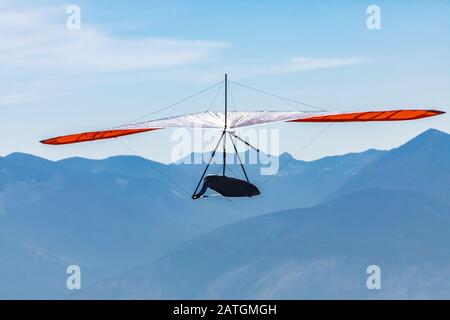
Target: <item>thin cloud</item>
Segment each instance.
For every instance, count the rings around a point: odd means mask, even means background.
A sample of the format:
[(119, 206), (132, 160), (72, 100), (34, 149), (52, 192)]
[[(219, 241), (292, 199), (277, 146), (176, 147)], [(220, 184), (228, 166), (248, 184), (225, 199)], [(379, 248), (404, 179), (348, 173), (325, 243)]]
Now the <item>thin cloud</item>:
[(352, 65), (362, 63), (366, 61), (365, 59), (355, 57), (347, 58), (321, 58), (299, 57), (294, 57), (284, 71), (282, 68), (280, 71), (285, 73), (292, 72), (297, 72), (301, 71), (318, 69), (336, 67)]
[(253, 70), (249, 70), (248, 74), (252, 76), (273, 75), (279, 75), (314, 70), (319, 69), (332, 68), (353, 65), (362, 63), (368, 60), (356, 57), (344, 58), (326, 58), (304, 57), (295, 57), (290, 59), (287, 63), (257, 68)]
[[(239, 65), (234, 65), (222, 66), (221, 69), (223, 73), (227, 72), (231, 74), (234, 79), (250, 78), (254, 77), (283, 75), (321, 69), (341, 67), (365, 63), (369, 61), (368, 59), (356, 57), (342, 58), (325, 58), (303, 57), (293, 57), (285, 62), (279, 63), (268, 63), (264, 65), (245, 66)], [(201, 71), (190, 68), (186, 69), (178, 69), (176, 73), (171, 73), (165, 76), (171, 79), (178, 79), (202, 82), (211, 82), (220, 80), (221, 72), (217, 72), (217, 68), (211, 69), (205, 69)]]
[(0, 95), (0, 106), (7, 106), (26, 103), (33, 101), (34, 97), (26, 93), (12, 93), (14, 94), (10, 94)]
[(230, 43), (218, 41), (204, 41), (146, 37), (137, 39), (133, 38), (116, 37), (105, 33), (92, 26), (83, 24), (81, 30), (68, 30), (64, 20), (60, 17), (66, 17), (64, 8), (57, 10), (48, 8), (39, 11), (5, 10), (0, 11), (0, 68), (9, 68), (63, 69), (67, 71), (128, 71), (187, 65), (207, 61), (214, 52), (230, 47)]

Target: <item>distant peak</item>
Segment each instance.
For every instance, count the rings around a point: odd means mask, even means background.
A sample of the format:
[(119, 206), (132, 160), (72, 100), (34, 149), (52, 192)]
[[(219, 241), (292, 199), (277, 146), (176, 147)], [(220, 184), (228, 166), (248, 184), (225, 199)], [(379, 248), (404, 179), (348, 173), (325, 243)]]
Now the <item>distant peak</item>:
[(13, 152), (6, 156), (5, 157), (5, 158), (13, 161), (22, 160), (39, 160), (51, 162), (50, 160), (44, 158), (29, 154), (20, 152)]
[(442, 154), (450, 150), (450, 134), (440, 131), (436, 129), (428, 129), (410, 140), (404, 144), (392, 150), (396, 154), (402, 154), (409, 153), (410, 157), (413, 153), (420, 154)]
[(435, 141), (445, 140), (450, 139), (450, 135), (448, 133), (432, 128), (431, 128), (427, 130), (418, 135), (406, 144), (415, 143), (421, 143)]
[(289, 161), (294, 158), (293, 157), (290, 153), (286, 152), (284, 152), (279, 155), (280, 160), (284, 160)]
[(18, 152), (14, 152), (4, 157), (6, 160), (17, 165), (21, 165), (21, 166), (37, 168), (45, 167), (52, 164), (54, 162), (53, 161), (33, 155), (25, 153)]
[(425, 131), (417, 136), (417, 137), (424, 136), (448, 136), (448, 133), (432, 128), (430, 128)]

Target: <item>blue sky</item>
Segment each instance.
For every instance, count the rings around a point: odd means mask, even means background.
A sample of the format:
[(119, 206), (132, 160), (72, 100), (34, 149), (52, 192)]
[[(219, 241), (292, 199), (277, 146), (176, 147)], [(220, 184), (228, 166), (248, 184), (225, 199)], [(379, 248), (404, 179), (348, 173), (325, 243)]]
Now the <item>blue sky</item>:
[[(0, 154), (5, 155), (15, 151), (27, 152), (53, 159), (75, 156), (98, 158), (131, 152), (115, 140), (58, 147), (44, 146), (37, 141), (57, 135), (115, 126), (149, 113), (221, 80), (226, 71), (233, 80), (331, 110), (365, 110), (399, 108), (434, 108), (450, 112), (450, 3), (446, 1), (149, 1), (98, 1), (58, 1), (0, 1), (0, 133), (3, 138), (0, 147)], [(275, 126), (280, 129), (281, 152), (286, 151), (301, 159), (314, 159), (322, 156), (376, 148), (385, 149), (395, 147), (430, 127), (450, 132), (449, 115), (411, 122), (335, 124), (328, 128), (315, 142), (299, 153), (303, 146), (326, 127), (322, 124), (284, 124)], [(123, 138), (124, 142), (140, 154), (159, 161), (169, 161), (172, 146), (170, 129)], [(292, 108), (284, 102), (235, 88), (233, 92), (238, 110), (274, 109), (287, 110)], [(154, 118), (209, 109), (214, 93), (210, 92)], [(81, 31), (69, 31), (66, 27), (66, 8), (71, 3), (81, 7)], [(381, 30), (368, 30), (366, 26), (366, 8), (374, 3), (381, 8)]]

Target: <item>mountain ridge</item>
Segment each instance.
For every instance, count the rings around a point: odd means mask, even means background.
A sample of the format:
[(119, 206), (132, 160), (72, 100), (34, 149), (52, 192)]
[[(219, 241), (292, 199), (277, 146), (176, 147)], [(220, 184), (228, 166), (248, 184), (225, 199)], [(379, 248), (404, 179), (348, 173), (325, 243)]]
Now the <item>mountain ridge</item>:
[[(0, 297), (54, 298), (63, 296), (64, 271), (56, 278), (54, 272), (66, 262), (78, 263), (88, 276), (84, 282), (87, 287), (131, 268), (158, 259), (184, 243), (225, 225), (266, 213), (289, 209), (296, 210), (321, 205), (339, 194), (349, 181), (363, 173), (368, 166), (385, 158), (391, 151), (369, 150), (361, 153), (329, 157), (309, 162), (299, 161), (283, 155), (288, 161), (287, 166), (280, 161), (280, 170), (277, 175), (268, 177), (261, 175), (258, 166), (251, 165), (246, 167), (252, 181), (261, 188), (262, 196), (252, 199), (232, 199), (228, 201), (219, 197), (196, 201), (190, 200), (190, 192), (199, 177), (195, 176), (200, 166), (155, 164), (155, 171), (142, 159), (132, 156), (118, 157), (106, 160), (86, 160), (73, 158), (54, 162), (19, 153), (0, 158), (0, 236), (3, 249), (0, 253), (0, 260), (12, 262), (0, 266), (0, 273), (6, 275), (0, 290)], [(446, 172), (440, 174), (440, 184), (433, 184), (426, 173), (420, 178), (420, 169), (416, 178), (424, 179), (422, 189), (408, 191), (421, 195), (426, 187), (426, 198), (435, 196), (436, 203), (448, 198), (448, 185), (442, 184)], [(383, 184), (366, 185), (361, 182), (360, 189), (374, 189), (389, 192)], [(14, 269), (14, 263), (28, 262), (29, 268), (37, 271), (30, 274), (24, 269)], [(418, 144), (425, 144), (441, 133), (430, 131)], [(419, 161), (435, 161), (447, 153), (434, 152), (432, 157), (419, 158)], [(30, 283), (26, 292), (17, 287), (18, 273), (21, 281)], [(430, 144), (441, 152), (448, 149)], [(379, 178), (378, 174), (367, 177), (375, 181)], [(439, 192), (432, 192), (434, 188), (441, 188)]]
[[(450, 255), (445, 244), (450, 239), (450, 235), (447, 231), (450, 226), (450, 207), (441, 204), (430, 198), (418, 197), (417, 193), (406, 191), (392, 191), (369, 189), (359, 191), (316, 207), (288, 210), (246, 219), (210, 232), (184, 244), (157, 261), (128, 271), (120, 276), (98, 284), (88, 289), (76, 298), (163, 299), (217, 299), (270, 299), (335, 298), (362, 296), (370, 297), (368, 290), (364, 291), (364, 264), (377, 261), (385, 267), (394, 268), (396, 262), (407, 268), (422, 259), (450, 259)], [(311, 264), (318, 274), (297, 278), (290, 273), (296, 273), (295, 269)], [(341, 282), (328, 291), (316, 283), (324, 284), (332, 279), (328, 273), (334, 269)], [(397, 298), (395, 284), (388, 282), (387, 292), (371, 296), (381, 298)], [(354, 210), (367, 202), (371, 204), (363, 217)], [(355, 278), (349, 277), (346, 267), (354, 271), (355, 267), (361, 268), (360, 275)], [(402, 200), (395, 203), (373, 201), (380, 198), (385, 199), (392, 196)], [(284, 284), (268, 296), (273, 283)], [(292, 276), (288, 284), (284, 281), (286, 274), (280, 273), (280, 269)], [(298, 289), (303, 286), (308, 287), (312, 293)], [(291, 292), (293, 287), (301, 293), (297, 296)], [(397, 223), (391, 224), (385, 222), (389, 218)], [(294, 270), (286, 269), (289, 265), (295, 265)], [(432, 238), (423, 241), (424, 234)], [(349, 289), (345, 282), (350, 282), (353, 286)], [(322, 277), (326, 277), (326, 282), (318, 281)], [(373, 240), (365, 236), (372, 233)], [(407, 283), (402, 283), (403, 288), (409, 287)], [(317, 295), (319, 290), (324, 295)], [(190, 275), (187, 279), (182, 275)]]

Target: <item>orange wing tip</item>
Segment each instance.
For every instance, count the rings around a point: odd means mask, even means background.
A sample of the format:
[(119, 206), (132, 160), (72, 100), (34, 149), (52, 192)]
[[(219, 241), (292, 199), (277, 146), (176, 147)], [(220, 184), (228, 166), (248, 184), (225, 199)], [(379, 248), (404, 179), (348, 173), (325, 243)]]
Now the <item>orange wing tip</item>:
[(377, 111), (357, 112), (337, 114), (325, 115), (314, 116), (306, 118), (302, 118), (289, 121), (292, 122), (348, 122), (371, 121), (395, 121), (414, 120), (438, 115), (446, 113), (444, 111), (434, 110), (394, 110), (390, 111)]
[(51, 145), (60, 145), (78, 143), (90, 141), (100, 140), (113, 138), (139, 133), (151, 131), (161, 129), (159, 128), (148, 128), (144, 129), (122, 129), (101, 131), (87, 132), (76, 134), (61, 136), (40, 141), (40, 143)]

